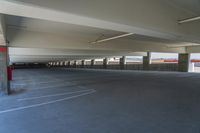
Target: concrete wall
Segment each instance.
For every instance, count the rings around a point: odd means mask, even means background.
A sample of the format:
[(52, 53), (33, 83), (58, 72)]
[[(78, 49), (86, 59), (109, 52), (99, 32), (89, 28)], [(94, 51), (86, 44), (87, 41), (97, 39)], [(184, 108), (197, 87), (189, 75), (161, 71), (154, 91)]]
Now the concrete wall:
[(170, 64), (150, 64), (149, 66), (149, 70), (153, 70), (152, 71), (154, 70), (159, 71), (178, 71), (178, 64), (172, 63), (168, 63)]
[[(147, 70), (154, 71), (178, 71), (178, 64), (172, 63), (167, 63), (163, 64), (149, 64), (149, 69)], [(125, 70), (143, 70), (143, 64), (125, 64), (124, 69)], [(80, 65), (79, 65), (75, 67), (78, 68), (83, 68), (98, 69), (105, 69), (103, 65), (95, 65), (93, 66), (89, 65), (85, 65), (84, 67)], [(110, 65), (107, 65), (107, 69), (115, 69), (119, 70), (121, 69), (120, 64), (112, 65), (108, 64)], [(74, 68), (74, 66), (70, 66), (70, 68)]]

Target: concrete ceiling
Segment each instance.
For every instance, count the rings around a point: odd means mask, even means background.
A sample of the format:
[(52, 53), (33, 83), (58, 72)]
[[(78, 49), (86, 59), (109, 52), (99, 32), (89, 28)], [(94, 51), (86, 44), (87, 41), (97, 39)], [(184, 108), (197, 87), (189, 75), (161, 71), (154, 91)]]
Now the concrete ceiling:
[[(139, 51), (140, 54), (147, 51), (160, 52), (187, 52), (200, 51), (199, 45), (200, 41), (200, 29), (196, 27), (200, 25), (199, 21), (179, 25), (178, 20), (187, 18), (197, 16), (200, 10), (198, 0), (149, 0), (148, 2), (145, 0), (111, 0), (107, 1), (76, 0), (25, 0), (2, 0), (0, 3), (0, 13), (4, 14), (5, 24), (3, 27), (6, 29), (6, 33), (0, 35), (4, 35), (9, 42), (9, 46), (11, 47), (10, 57), (12, 62), (34, 61), (67, 60), (104, 57), (110, 56), (108, 57), (123, 55), (137, 55)], [(103, 39), (126, 33), (134, 33), (134, 35), (98, 44), (93, 45), (89, 43), (98, 39)], [(28, 50), (29, 54), (24, 50)], [(37, 49), (40, 53), (36, 52)]]
[(191, 12), (197, 15), (200, 15), (200, 0), (166, 0), (167, 2), (172, 4), (173, 5), (177, 7), (182, 8), (182, 10), (184, 10), (188, 12)]
[(106, 36), (111, 36), (119, 34), (123, 34), (123, 32), (119, 32), (110, 30), (89, 27), (77, 25), (65, 23), (50, 21), (37, 19), (22, 17), (14, 16), (10, 16), (8, 15), (5, 17), (6, 19), (7, 28), (11, 28), (15, 29), (32, 31), (37, 32), (51, 33), (54, 34), (63, 35), (67, 36), (80, 34), (84, 36), (95, 36), (97, 37), (103, 34)]
[[(97, 39), (101, 39), (118, 35), (125, 34), (124, 32), (109, 30), (91, 27), (85, 26), (76, 25), (72, 24), (56, 22), (44, 20), (30, 18), (15, 16), (5, 15), (6, 26), (8, 30), (13, 30), (11, 29), (22, 31), (20, 30), (28, 31), (54, 34), (67, 37), (75, 40), (79, 40), (83, 43), (88, 43), (96, 40)], [(145, 42), (150, 43), (158, 43), (158, 44), (170, 46), (171, 45), (178, 45), (183, 42), (176, 41), (172, 40), (159, 38), (141, 35), (135, 34), (130, 36), (119, 39), (122, 40), (128, 40)], [(13, 40), (8, 40), (11, 41)]]
[(118, 1), (114, 0), (104, 1), (93, 1), (87, 0), (83, 1), (79, 0), (80, 1), (64, 0), (60, 1), (48, 0), (41, 1), (37, 0), (20, 2), (15, 0), (10, 1), (2, 0), (0, 6), (0, 12), (7, 14), (48, 20), (59, 22), (81, 25), (99, 28), (119, 31), (124, 32), (130, 32), (150, 36), (163, 38), (167, 39), (190, 40), (197, 42), (196, 37), (192, 38), (188, 36), (184, 37), (184, 26), (177, 26), (177, 20), (189, 17), (191, 17), (192, 13), (185, 12), (176, 8), (171, 7), (161, 0), (152, 0), (148, 2), (145, 0), (134, 0)]
[(51, 21), (36, 19), (23, 17), (13, 16), (8, 16), (8, 15), (5, 17), (7, 29), (12, 29), (20, 31), (21, 30), (35, 32), (51, 34), (54, 34), (67, 37), (71, 39), (78, 40), (79, 40), (83, 43), (88, 43), (92, 41), (94, 41), (100, 37), (108, 37), (124, 34), (124, 32), (122, 32), (110, 30), (103, 29), (77, 25), (65, 23)]
[[(27, 45), (21, 45), (16, 43), (14, 44), (12, 43), (16, 40), (15, 39), (19, 37), (22, 32), (33, 32), (39, 34), (50, 34), (52, 35), (65, 37), (65, 39), (73, 41), (80, 41), (84, 47), (85, 42), (86, 44), (93, 45), (89, 43), (98, 39), (102, 39), (115, 36), (118, 35), (125, 34), (124, 32), (109, 30), (91, 27), (87, 26), (83, 26), (65, 23), (49, 21), (45, 20), (36, 19), (23, 17), (6, 15), (5, 18), (6, 25), (8, 33), (8, 41), (11, 43), (10, 46), (19, 47), (17, 46), (25, 47), (29, 47), (27, 43)], [(177, 46), (182, 45), (185, 43), (184, 42), (166, 39), (136, 34), (134, 34), (130, 36), (117, 39), (117, 41), (128, 41), (132, 43), (131, 45), (135, 43), (136, 42), (138, 42), (146, 44), (156, 44), (166, 46)], [(14, 31), (17, 31), (17, 33), (13, 35)], [(104, 44), (96, 44), (99, 45), (106, 45)], [(45, 47), (48, 48), (48, 46)], [(112, 42), (114, 41), (109, 41)], [(35, 46), (30, 46), (33, 47)]]
[[(78, 14), (80, 14), (80, 10), (83, 13), (87, 13), (87, 14), (92, 10), (97, 9), (95, 8), (102, 5), (109, 10), (110, 9), (124, 8), (122, 7), (124, 6), (128, 8), (134, 6), (126, 4), (131, 2), (131, 0), (127, 0), (123, 2), (119, 0), (115, 0), (115, 2), (114, 2), (111, 0), (106, 1), (106, 4), (103, 2), (96, 0), (90, 1), (92, 0), (83, 0), (85, 1), (79, 0), (75, 0), (77, 1), (71, 0), (31, 0), (15, 0), (17, 1), (34, 5), (45, 7), (47, 8), (65, 12), (72, 12)], [(199, 14), (200, 12), (200, 1), (198, 0), (161, 0), (159, 1), (164, 1), (180, 9), (181, 8), (186, 11), (189, 12), (191, 12)], [(139, 3), (134, 0), (132, 2), (137, 5)]]
[[(39, 0), (15, 0), (17, 1), (30, 3), (42, 6), (46, 6), (50, 8), (56, 8), (60, 10), (67, 10), (64, 8), (66, 7), (62, 5), (65, 4), (72, 4), (73, 1), (75, 5), (76, 2), (76, 5), (80, 5), (82, 4), (86, 5), (88, 3), (85, 3), (80, 0), (72, 1), (74, 0), (56, 0), (58, 1), (50, 0), (41, 0), (43, 1)], [(169, 2), (173, 2), (177, 4), (178, 5), (182, 6), (185, 5), (185, 6), (188, 5), (190, 7), (192, 5), (194, 6), (200, 4), (200, 1), (198, 0), (188, 0), (190, 1), (186, 0), (168, 0)], [(121, 1), (117, 1), (115, 2), (119, 2)], [(91, 2), (93, 2), (92, 0)], [(115, 4), (114, 2), (113, 4)], [(108, 2), (109, 4), (109, 1)]]

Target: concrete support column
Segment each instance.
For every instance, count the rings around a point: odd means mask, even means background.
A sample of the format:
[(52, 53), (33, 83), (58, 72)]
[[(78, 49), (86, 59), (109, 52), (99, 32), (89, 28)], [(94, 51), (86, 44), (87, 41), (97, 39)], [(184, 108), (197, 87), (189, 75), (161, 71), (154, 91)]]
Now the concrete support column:
[(62, 62), (60, 60), (59, 65), (60, 66), (62, 66)]
[(180, 53), (179, 56), (178, 66), (178, 70), (181, 72), (188, 72), (189, 70), (190, 58), (190, 54), (186, 53)]
[(109, 62), (108, 58), (104, 58), (106, 59), (103, 59), (103, 68), (106, 69), (107, 69), (107, 66)]
[(122, 56), (124, 57), (120, 58), (120, 69), (125, 69), (126, 63), (126, 56)]
[(91, 66), (94, 66), (95, 64), (95, 59), (92, 59), (91, 62)]
[(77, 61), (75, 60), (73, 65), (75, 69), (77, 66)]
[(86, 63), (85, 59), (84, 61), (83, 59), (81, 62), (81, 67), (84, 68)]
[(8, 68), (8, 51), (7, 47), (1, 47), (0, 45), (0, 94), (9, 94), (10, 92), (10, 85), (8, 79), (7, 66)]
[(70, 67), (71, 64), (70, 61), (68, 61), (67, 66), (68, 67)]
[(149, 70), (149, 67), (151, 63), (151, 53), (149, 52), (147, 52), (147, 56), (143, 56), (143, 70)]
[(45, 64), (49, 69), (51, 66), (50, 62), (49, 62)]

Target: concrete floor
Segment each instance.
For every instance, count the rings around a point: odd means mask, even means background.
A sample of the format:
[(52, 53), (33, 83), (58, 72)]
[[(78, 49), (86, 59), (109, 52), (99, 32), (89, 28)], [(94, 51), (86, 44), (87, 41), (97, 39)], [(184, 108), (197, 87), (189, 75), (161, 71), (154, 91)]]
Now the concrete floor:
[(11, 96), (4, 96), (0, 98), (0, 133), (200, 133), (200, 74), (184, 73), (154, 72), (123, 71), (99, 70), (78, 70), (58, 68), (56, 69), (34, 69), (14, 70), (14, 78), (12, 82), (12, 86), (15, 90)]

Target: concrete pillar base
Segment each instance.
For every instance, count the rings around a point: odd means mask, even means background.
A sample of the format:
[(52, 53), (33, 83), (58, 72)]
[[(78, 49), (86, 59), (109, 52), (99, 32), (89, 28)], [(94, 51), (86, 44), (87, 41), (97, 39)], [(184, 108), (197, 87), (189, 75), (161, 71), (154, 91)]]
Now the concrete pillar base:
[(189, 70), (190, 56), (190, 54), (186, 53), (183, 53), (179, 54), (178, 68), (178, 71), (181, 72), (188, 72)]

